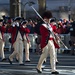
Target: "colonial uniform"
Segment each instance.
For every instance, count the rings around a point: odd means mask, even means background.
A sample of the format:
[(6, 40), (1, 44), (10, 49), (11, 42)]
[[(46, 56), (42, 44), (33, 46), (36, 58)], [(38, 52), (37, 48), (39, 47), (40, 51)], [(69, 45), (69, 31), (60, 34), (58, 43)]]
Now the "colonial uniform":
[[(58, 63), (57, 56), (57, 50), (59, 50), (60, 46), (59, 47), (60, 42), (59, 42), (58, 38), (55, 37), (56, 41), (55, 50), (56, 48), (55, 52), (56, 50), (56, 57), (55, 55), (56, 59), (56, 63)], [(57, 36), (58, 36), (57, 29), (57, 28), (54, 22), (52, 23), (51, 24), (51, 25), (53, 29), (54, 35)]]
[(17, 56), (19, 61), (19, 64), (23, 64), (23, 40), (21, 34), (21, 32), (19, 26), (15, 26), (17, 25), (10, 27), (8, 30), (9, 33), (10, 31), (11, 35), (11, 41), (14, 49), (13, 53), (9, 56), (9, 60), (12, 61), (13, 61), (14, 56), (18, 55)]
[[(42, 24), (40, 27), (41, 38), (41, 42), (40, 46), (41, 44), (42, 53), (39, 60), (37, 67), (37, 72), (39, 73), (43, 72), (42, 71), (41, 67), (45, 59), (47, 58), (48, 54), (50, 54), (50, 58), (51, 68), (51, 74), (58, 74), (60, 73), (56, 71), (56, 65), (55, 58), (56, 60), (55, 55), (55, 46), (56, 46), (58, 45), (54, 42), (55, 40), (54, 39), (54, 35), (52, 34), (53, 30), (50, 24), (50, 18), (52, 18), (52, 13), (49, 11), (45, 11), (42, 16), (44, 20), (45, 24)], [(55, 44), (55, 45), (54, 46), (54, 44)]]
[[(50, 36), (49, 36), (49, 32), (47, 28), (47, 25), (46, 24), (42, 24), (40, 27), (41, 39), (41, 44), (42, 54), (40, 58), (38, 63), (37, 67), (41, 72), (41, 67), (43, 63), (45, 58), (47, 58), (48, 54), (50, 54), (50, 58), (51, 68), (52, 70), (50, 71), (55, 72), (56, 71), (56, 67), (55, 60), (56, 59), (55, 54), (55, 46), (58, 46), (55, 44), (54, 46), (54, 41), (52, 40), (54, 40), (52, 35), (50, 33)], [(53, 30), (50, 24), (48, 24), (50, 32), (51, 31), (53, 31)], [(48, 39), (47, 40), (48, 35), (49, 37)], [(48, 42), (45, 41), (48, 40)]]
[[(25, 55), (25, 61), (28, 62), (30, 61), (29, 54), (30, 42), (28, 34), (30, 33), (30, 30), (26, 27), (26, 23), (28, 22), (24, 21), (22, 24), (23, 37), (24, 43)], [(24, 27), (24, 25), (25, 25), (25, 26)]]
[(3, 37), (4, 33), (6, 30), (6, 28), (4, 26), (0, 26), (0, 54), (3, 61), (5, 59), (4, 50), (5, 43)]

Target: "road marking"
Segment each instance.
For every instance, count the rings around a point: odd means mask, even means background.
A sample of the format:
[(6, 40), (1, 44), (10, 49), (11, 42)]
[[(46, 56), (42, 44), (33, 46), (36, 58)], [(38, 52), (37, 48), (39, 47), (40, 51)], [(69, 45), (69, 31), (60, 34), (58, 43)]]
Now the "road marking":
[[(18, 72), (25, 73), (37, 73), (36, 69), (28, 70), (23, 70), (25, 69), (19, 70), (15, 69), (17, 70), (13, 69), (1, 69), (0, 71), (7, 71), (12, 72), (16, 72), (20, 73)], [(75, 70), (65, 70), (57, 69), (58, 72), (63, 75), (65, 74), (68, 75), (75, 75)], [(50, 74), (51, 73), (51, 69), (45, 69), (41, 72), (44, 73)]]

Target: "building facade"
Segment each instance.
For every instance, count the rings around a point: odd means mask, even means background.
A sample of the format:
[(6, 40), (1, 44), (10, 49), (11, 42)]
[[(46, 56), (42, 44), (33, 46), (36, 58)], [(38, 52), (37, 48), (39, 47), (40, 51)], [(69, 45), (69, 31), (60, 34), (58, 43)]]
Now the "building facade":
[[(69, 15), (71, 18), (75, 18), (74, 16), (75, 14), (75, 9), (74, 11), (75, 7), (75, 0), (46, 0), (46, 10), (51, 10), (53, 14), (53, 16), (59, 19), (60, 18), (64, 18), (69, 19)], [(21, 11), (21, 16), (25, 17), (23, 16), (25, 16), (29, 18), (30, 17), (38, 16), (36, 14), (30, 6), (24, 4), (29, 1), (33, 1), (35, 4), (33, 6), (38, 12), (38, 0), (21, 0), (21, 4), (22, 10), (21, 8), (22, 13)], [(10, 9), (10, 5), (9, 0), (4, 1), (6, 0), (0, 0), (0, 19), (2, 15), (11, 16), (9, 15)]]

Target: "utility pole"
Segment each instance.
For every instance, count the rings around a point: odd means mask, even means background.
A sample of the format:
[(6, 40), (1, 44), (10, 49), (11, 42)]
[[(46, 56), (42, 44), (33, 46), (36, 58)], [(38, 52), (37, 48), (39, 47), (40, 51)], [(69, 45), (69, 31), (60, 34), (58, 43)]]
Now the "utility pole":
[(15, 17), (15, 6), (12, 4), (15, 3), (15, 0), (10, 0), (10, 17)]

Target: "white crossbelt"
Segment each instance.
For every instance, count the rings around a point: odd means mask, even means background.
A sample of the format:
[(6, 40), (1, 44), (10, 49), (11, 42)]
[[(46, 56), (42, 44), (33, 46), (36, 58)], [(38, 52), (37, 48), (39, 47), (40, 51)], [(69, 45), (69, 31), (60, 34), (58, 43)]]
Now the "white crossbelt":
[(0, 31), (0, 39), (2, 39), (2, 35)]

